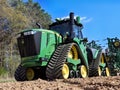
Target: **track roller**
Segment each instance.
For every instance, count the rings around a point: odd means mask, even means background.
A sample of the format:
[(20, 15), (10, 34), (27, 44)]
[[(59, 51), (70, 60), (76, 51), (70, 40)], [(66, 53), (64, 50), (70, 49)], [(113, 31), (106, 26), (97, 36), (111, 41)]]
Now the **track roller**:
[(85, 65), (81, 65), (79, 68), (80, 72), (80, 77), (84, 78), (88, 77), (87, 69)]
[(62, 68), (62, 76), (65, 80), (66, 79), (69, 77), (69, 68), (67, 64), (64, 64)]
[(112, 76), (110, 74), (110, 70), (107, 66), (105, 69), (105, 76)]
[(98, 76), (101, 76), (102, 75), (102, 71), (100, 66), (98, 66)]
[(69, 77), (71, 78), (75, 78), (76, 76), (76, 74), (74, 70), (70, 70), (70, 74)]

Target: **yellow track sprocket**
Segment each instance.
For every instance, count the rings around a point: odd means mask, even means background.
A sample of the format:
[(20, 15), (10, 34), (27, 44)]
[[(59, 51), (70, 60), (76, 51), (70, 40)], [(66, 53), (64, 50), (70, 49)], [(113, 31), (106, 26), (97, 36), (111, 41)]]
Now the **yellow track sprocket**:
[(78, 53), (77, 49), (75, 45), (73, 45), (68, 53), (68, 58), (75, 59), (73, 60), (78, 60)]

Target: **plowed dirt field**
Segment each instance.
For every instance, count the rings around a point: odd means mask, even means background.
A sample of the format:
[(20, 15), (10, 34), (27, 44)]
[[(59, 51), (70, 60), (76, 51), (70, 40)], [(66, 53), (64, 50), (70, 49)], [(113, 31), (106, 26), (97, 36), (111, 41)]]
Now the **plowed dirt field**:
[(56, 79), (55, 81), (47, 81), (39, 79), (34, 81), (29, 81), (19, 82), (15, 81), (3, 82), (0, 83), (0, 90), (120, 90), (120, 76), (115, 76), (113, 77), (100, 77), (84, 78), (76, 78), (64, 80), (62, 79), (58, 79), (60, 80)]

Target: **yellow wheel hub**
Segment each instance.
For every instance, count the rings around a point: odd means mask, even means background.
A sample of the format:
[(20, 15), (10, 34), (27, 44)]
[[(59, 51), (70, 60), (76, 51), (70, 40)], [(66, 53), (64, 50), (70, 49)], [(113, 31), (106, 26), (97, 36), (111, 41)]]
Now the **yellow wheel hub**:
[(86, 78), (87, 76), (87, 69), (83, 64), (80, 69), (80, 73), (83, 78)]
[(28, 68), (26, 72), (26, 76), (28, 80), (32, 80), (34, 78), (34, 74), (35, 74), (33, 69), (32, 68)]
[(64, 64), (62, 68), (62, 74), (64, 79), (67, 79), (69, 76), (69, 68), (67, 64)]
[(106, 76), (110, 76), (110, 71), (108, 67), (105, 68)]
[(73, 60), (78, 60), (78, 54), (77, 49), (75, 45), (73, 45), (71, 49), (68, 53), (68, 58), (75, 59)]
[(100, 67), (98, 67), (98, 74), (100, 77), (102, 72)]

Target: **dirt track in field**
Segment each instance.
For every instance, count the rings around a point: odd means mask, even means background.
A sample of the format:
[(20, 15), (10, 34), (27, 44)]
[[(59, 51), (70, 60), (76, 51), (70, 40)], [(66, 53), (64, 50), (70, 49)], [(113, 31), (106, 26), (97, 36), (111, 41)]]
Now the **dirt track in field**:
[(39, 79), (34, 81), (28, 81), (20, 82), (14, 81), (16, 82), (12, 81), (14, 82), (4, 82), (0, 83), (0, 90), (120, 90), (120, 76), (117, 76), (113, 77), (100, 77), (84, 78), (86, 79), (82, 78), (69, 79), (65, 80), (61, 79), (62, 80), (48, 81), (43, 80)]

